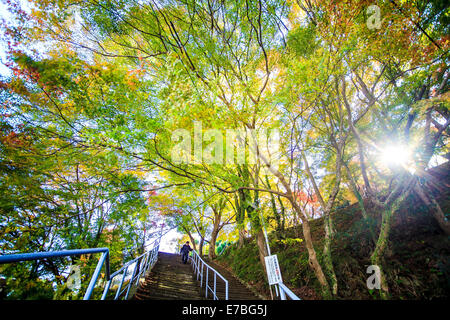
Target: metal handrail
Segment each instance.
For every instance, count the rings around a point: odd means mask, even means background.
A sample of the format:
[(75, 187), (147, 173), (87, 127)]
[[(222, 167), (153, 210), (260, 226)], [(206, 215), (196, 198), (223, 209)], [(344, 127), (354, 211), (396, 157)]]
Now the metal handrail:
[[(120, 274), (122, 274), (122, 277), (114, 298), (116, 301), (126, 290), (125, 300), (128, 299), (129, 294), (134, 281), (137, 286), (143, 274), (145, 277), (146, 272), (153, 267), (157, 260), (160, 241), (160, 237), (154, 242), (155, 246), (150, 250), (123, 265), (120, 269), (113, 273), (106, 284), (102, 295), (101, 300), (105, 300), (111, 285), (114, 278)], [(133, 264), (135, 264), (131, 278), (129, 280), (128, 285), (122, 291), (122, 287), (128, 272), (128, 267)]]
[(124, 291), (120, 291), (126, 275), (128, 268), (131, 264), (136, 263), (130, 280), (127, 289), (127, 293), (124, 299), (127, 299), (132, 285), (135, 279), (137, 284), (142, 275), (145, 275), (146, 271), (154, 265), (156, 261), (159, 248), (160, 238), (159, 238), (153, 243), (156, 243), (153, 249), (148, 251), (136, 258), (128, 262), (120, 269), (112, 274), (110, 274), (109, 253), (109, 248), (95, 248), (68, 250), (57, 251), (14, 254), (0, 255), (0, 264), (19, 262), (23, 261), (40, 260), (50, 258), (73, 256), (78, 256), (86, 254), (102, 253), (95, 270), (92, 276), (85, 294), (82, 300), (89, 300), (91, 296), (103, 265), (105, 264), (106, 274), (105, 274), (107, 282), (101, 300), (105, 299), (113, 279), (124, 270), (122, 280), (116, 294), (115, 301)]
[[(202, 287), (204, 274), (203, 273), (206, 266), (205, 296), (208, 299), (208, 288), (212, 293), (214, 300), (218, 300), (217, 293), (216, 295), (216, 290), (217, 276), (223, 280), (225, 285), (225, 300), (228, 300), (228, 281), (218, 272), (213, 268), (207, 264), (205, 262), (195, 250), (193, 250), (191, 259), (192, 263), (193, 269), (194, 274), (196, 274), (196, 278), (198, 281), (200, 276), (200, 287)], [(209, 270), (212, 270), (214, 277), (214, 283), (213, 288), (210, 287), (208, 280)]]
[(281, 300), (287, 300), (286, 297), (286, 293), (291, 300), (302, 300), (294, 294), (288, 287), (281, 282), (282, 283), (278, 283), (278, 287), (280, 291), (280, 296)]
[(0, 256), (0, 264), (19, 262), (23, 261), (40, 260), (48, 258), (64, 257), (69, 256), (77, 256), (87, 254), (102, 253), (93, 275), (92, 276), (89, 284), (85, 294), (83, 300), (89, 300), (94, 288), (99, 275), (104, 263), (106, 262), (106, 276), (107, 280), (110, 276), (109, 265), (109, 248), (90, 248), (88, 249), (62, 250), (63, 251), (45, 252), (28, 253), (20, 254), (12, 254), (4, 255)]

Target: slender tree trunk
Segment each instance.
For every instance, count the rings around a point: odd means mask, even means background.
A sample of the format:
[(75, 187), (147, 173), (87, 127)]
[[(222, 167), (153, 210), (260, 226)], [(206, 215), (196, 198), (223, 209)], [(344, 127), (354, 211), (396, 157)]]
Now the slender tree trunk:
[(277, 197), (279, 202), (281, 211), (280, 210), (281, 220), (281, 229), (283, 237), (285, 237), (285, 227), (286, 221), (285, 208), (280, 196), (278, 195)]
[(369, 231), (370, 235), (373, 245), (377, 244), (376, 243), (376, 237), (368, 216), (362, 196), (358, 190), (356, 184), (351, 175), (349, 168), (346, 165), (346, 170), (348, 179), (350, 183), (353, 193), (357, 199), (363, 218)]
[(302, 220), (302, 229), (306, 247), (308, 252), (309, 260), (309, 264), (313, 270), (318, 280), (322, 287), (322, 293), (325, 299), (330, 299), (331, 297), (329, 285), (324, 274), (321, 266), (317, 258), (316, 251), (315, 251), (311, 235), (311, 232), (308, 220), (303, 214), (300, 208), (295, 201), (291, 195), (289, 199), (293, 207), (297, 214)]
[(203, 238), (200, 234), (201, 239), (200, 240), (199, 246), (199, 250), (198, 252), (201, 257), (203, 256), (203, 252), (204, 240), (204, 236)]
[[(390, 200), (392, 201), (387, 200), (383, 209), (382, 214), (382, 218), (379, 235), (373, 252), (370, 258), (372, 264), (378, 266), (380, 270), (380, 278), (381, 290), (380, 294), (383, 300), (389, 298), (389, 290), (386, 278), (384, 274), (382, 265), (384, 254), (388, 245), (390, 230), (391, 230), (392, 218), (395, 212), (406, 197), (409, 193), (409, 191), (404, 190), (397, 195), (393, 193), (392, 197), (397, 198)], [(407, 182), (411, 183), (411, 179)]]
[[(270, 193), (271, 201), (271, 206), (274, 217), (276, 221), (276, 237), (279, 239), (285, 238), (283, 237), (284, 231), (284, 226), (281, 220), (281, 216), (277, 209), (274, 193)], [(268, 188), (271, 189), (270, 183), (267, 174), (265, 177)]]
[(216, 256), (215, 251), (217, 238), (219, 230), (215, 228), (212, 232), (209, 246), (209, 251), (208, 256), (211, 260), (215, 258)]
[(296, 202), (289, 183), (288, 183), (283, 175), (278, 170), (273, 167), (270, 163), (262, 154), (258, 154), (258, 157), (267, 165), (269, 170), (278, 178), (280, 182), (286, 190), (285, 196), (290, 202), (293, 208), (297, 214), (302, 220), (302, 228), (306, 247), (308, 252), (309, 258), (309, 263), (315, 274), (322, 288), (322, 293), (326, 300), (331, 298), (329, 285), (324, 274), (321, 266), (317, 259), (316, 252), (313, 245), (309, 223), (307, 218), (302, 210)]
[(391, 224), (392, 212), (393, 214), (392, 208), (387, 208), (383, 209), (382, 217), (382, 221), (378, 238), (375, 248), (370, 258), (372, 264), (378, 266), (380, 270), (380, 274), (381, 296), (383, 299), (387, 299), (389, 295), (389, 291), (387, 281), (384, 275), (382, 264), (382, 259), (387, 246)]
[(327, 213), (324, 218), (325, 235), (323, 252), (324, 260), (325, 267), (330, 278), (331, 282), (333, 295), (337, 295), (338, 288), (338, 284), (336, 274), (334, 270), (332, 259), (331, 249), (331, 245), (333, 237), (332, 219), (330, 213)]
[(197, 251), (195, 240), (190, 232), (186, 229), (184, 229), (185, 231), (188, 235), (191, 243), (192, 243), (193, 249)]
[(235, 196), (236, 216), (236, 220), (238, 231), (239, 237), (238, 244), (238, 248), (242, 248), (244, 244), (245, 234), (245, 228), (244, 224), (245, 218), (245, 209), (243, 205), (245, 196), (243, 190), (239, 190), (238, 192), (238, 196)]
[(268, 256), (267, 246), (266, 246), (264, 234), (262, 229), (261, 229), (257, 231), (256, 236), (256, 241), (259, 253), (259, 258), (264, 270), (264, 271), (266, 275), (265, 257)]
[(302, 151), (302, 155), (304, 162), (306, 171), (313, 186), (315, 192), (323, 211), (324, 219), (324, 227), (325, 235), (323, 252), (324, 264), (331, 281), (333, 295), (337, 295), (338, 285), (337, 278), (333, 266), (331, 250), (331, 245), (334, 234), (333, 226), (332, 222), (331, 211), (338, 193), (341, 179), (341, 172), (342, 162), (340, 156), (340, 151), (337, 147), (336, 170), (336, 181), (327, 203), (326, 203), (321, 194), (314, 177), (311, 171), (305, 155)]

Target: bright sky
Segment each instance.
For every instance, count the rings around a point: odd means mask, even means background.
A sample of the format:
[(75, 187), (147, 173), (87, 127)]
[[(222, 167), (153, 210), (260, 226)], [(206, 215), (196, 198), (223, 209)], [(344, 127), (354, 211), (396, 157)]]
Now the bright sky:
[(176, 253), (176, 243), (173, 241), (181, 237), (182, 235), (175, 230), (170, 230), (166, 235), (165, 234), (161, 240), (159, 252), (160, 251), (171, 253)]

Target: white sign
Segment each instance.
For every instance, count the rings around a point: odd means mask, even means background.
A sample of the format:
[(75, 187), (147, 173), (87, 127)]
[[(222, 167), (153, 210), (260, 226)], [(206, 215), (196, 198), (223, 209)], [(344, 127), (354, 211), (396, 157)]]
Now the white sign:
[(277, 284), (282, 282), (281, 272), (279, 266), (278, 262), (277, 255), (273, 255), (269, 256), (265, 257), (266, 270), (267, 272), (269, 285)]

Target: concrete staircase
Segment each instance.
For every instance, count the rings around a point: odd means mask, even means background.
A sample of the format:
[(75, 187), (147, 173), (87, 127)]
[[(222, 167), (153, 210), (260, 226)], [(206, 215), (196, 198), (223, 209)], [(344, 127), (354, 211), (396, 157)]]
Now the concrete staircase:
[[(205, 282), (200, 289), (200, 282), (195, 279), (190, 260), (187, 265), (182, 263), (180, 255), (161, 252), (159, 252), (157, 262), (150, 273), (146, 277), (137, 290), (133, 298), (137, 300), (205, 300)], [(206, 262), (228, 280), (229, 284), (229, 300), (255, 300), (259, 299), (248, 289), (237, 280), (230, 272), (218, 265), (212, 262)], [(219, 299), (225, 299), (224, 282), (217, 276), (216, 289)], [(213, 276), (210, 271), (209, 276), (209, 281), (210, 287), (213, 287)], [(212, 295), (209, 291), (207, 299), (212, 299)], [(204, 282), (207, 276), (204, 276)]]
[(180, 255), (161, 252), (159, 252), (157, 262), (150, 273), (146, 276), (144, 283), (140, 285), (135, 294), (134, 299), (139, 300), (202, 300), (203, 298), (200, 294), (200, 288), (198, 282), (194, 279), (191, 265), (182, 263)]

